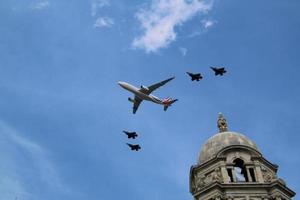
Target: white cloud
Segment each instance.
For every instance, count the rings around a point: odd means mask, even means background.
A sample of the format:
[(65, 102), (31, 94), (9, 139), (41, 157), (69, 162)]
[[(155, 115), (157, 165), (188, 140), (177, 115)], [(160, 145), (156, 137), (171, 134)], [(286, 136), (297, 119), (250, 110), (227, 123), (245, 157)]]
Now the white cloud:
[(186, 49), (188, 48), (180, 47), (179, 48), (180, 53), (181, 51), (182, 56), (185, 56), (186, 55), (188, 50)]
[(218, 22), (215, 20), (208, 20), (206, 19), (201, 21), (202, 26), (201, 30), (197, 30), (188, 35), (187, 37), (192, 38), (200, 35), (204, 33), (210, 28), (216, 24)]
[(205, 19), (206, 20), (202, 20), (201, 22), (205, 29), (207, 29), (213, 26), (213, 25), (217, 22), (213, 20), (209, 20)]
[(104, 17), (100, 17), (95, 21), (94, 26), (95, 27), (101, 28), (104, 27), (111, 27), (114, 23), (113, 19), (112, 18)]
[(132, 46), (135, 48), (139, 48), (143, 49), (147, 52), (154, 52), (161, 48), (167, 47), (170, 43), (176, 39), (176, 33), (174, 28), (181, 25), (185, 22), (190, 19), (194, 16), (199, 13), (204, 13), (211, 9), (211, 4), (198, 0), (188, 0), (190, 1), (182, 0), (152, 0), (152, 6), (147, 10), (142, 8), (136, 15), (137, 19), (140, 21), (142, 29), (144, 30), (144, 34), (139, 37), (134, 39)]
[(42, 1), (38, 1), (32, 2), (30, 7), (31, 9), (40, 10), (44, 9), (50, 6), (50, 2), (46, 0), (40, 0)]
[(109, 2), (110, 4), (109, 0), (92, 0), (91, 5), (91, 14), (92, 16), (96, 16), (97, 13), (99, 9), (103, 8), (101, 7), (109, 6)]

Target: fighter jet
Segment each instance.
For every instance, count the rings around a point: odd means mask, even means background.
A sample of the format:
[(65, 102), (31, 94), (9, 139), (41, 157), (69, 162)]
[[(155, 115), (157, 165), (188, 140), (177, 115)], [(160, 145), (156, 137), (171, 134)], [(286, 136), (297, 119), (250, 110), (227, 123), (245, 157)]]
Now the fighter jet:
[(127, 143), (126, 143), (131, 149), (132, 150), (138, 151), (140, 149), (142, 148), (137, 144), (135, 145)]
[(170, 106), (179, 99), (166, 98), (162, 99), (161, 99), (151, 94), (153, 91), (164, 85), (168, 82), (174, 79), (176, 77), (172, 77), (172, 78), (167, 79), (158, 83), (152, 85), (148, 87), (141, 85), (140, 89), (125, 82), (118, 82), (119, 85), (125, 89), (133, 93), (134, 95), (134, 99), (130, 98), (128, 98), (129, 101), (133, 103), (133, 114), (135, 114), (141, 103), (144, 100), (150, 101), (164, 106), (164, 110), (165, 112), (168, 108)]
[(123, 132), (127, 135), (129, 139), (132, 138), (134, 139), (138, 136), (136, 132), (130, 132), (123, 130)]
[(215, 73), (216, 76), (219, 75), (223, 76), (224, 73), (226, 73), (226, 71), (224, 67), (220, 68), (214, 67), (210, 67)]
[(191, 77), (192, 82), (193, 81), (195, 80), (198, 81), (203, 78), (201, 74), (201, 73), (194, 74), (189, 72), (185, 72)]

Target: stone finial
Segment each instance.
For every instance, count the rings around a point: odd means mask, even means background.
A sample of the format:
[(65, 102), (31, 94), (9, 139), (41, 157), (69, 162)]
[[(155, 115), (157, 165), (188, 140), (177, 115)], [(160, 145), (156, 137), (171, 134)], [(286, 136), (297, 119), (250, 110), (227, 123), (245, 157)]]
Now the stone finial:
[(222, 113), (219, 113), (218, 115), (218, 119), (217, 123), (219, 130), (219, 132), (224, 132), (228, 131), (227, 127), (227, 123), (225, 118), (223, 117)]

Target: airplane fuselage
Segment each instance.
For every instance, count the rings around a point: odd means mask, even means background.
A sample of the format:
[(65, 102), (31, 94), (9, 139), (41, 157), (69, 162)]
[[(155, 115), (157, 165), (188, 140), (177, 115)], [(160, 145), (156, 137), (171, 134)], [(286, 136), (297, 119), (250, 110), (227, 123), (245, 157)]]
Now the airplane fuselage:
[(149, 94), (149, 95), (144, 93), (140, 91), (140, 89), (128, 83), (124, 82), (118, 82), (119, 85), (123, 88), (127, 90), (132, 93), (138, 97), (143, 100), (151, 101), (155, 103), (163, 105), (163, 101), (157, 97), (153, 95)]

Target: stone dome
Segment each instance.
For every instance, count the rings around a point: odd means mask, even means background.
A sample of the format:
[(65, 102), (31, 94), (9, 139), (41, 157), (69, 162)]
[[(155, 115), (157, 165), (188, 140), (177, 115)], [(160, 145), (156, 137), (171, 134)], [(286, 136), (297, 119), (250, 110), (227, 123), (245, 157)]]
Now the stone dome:
[(198, 163), (201, 164), (213, 158), (223, 149), (229, 146), (236, 145), (240, 145), (249, 147), (259, 151), (255, 143), (253, 142), (245, 136), (239, 133), (226, 131), (227, 132), (221, 132), (216, 134), (207, 140), (206, 142), (203, 146), (199, 156)]

